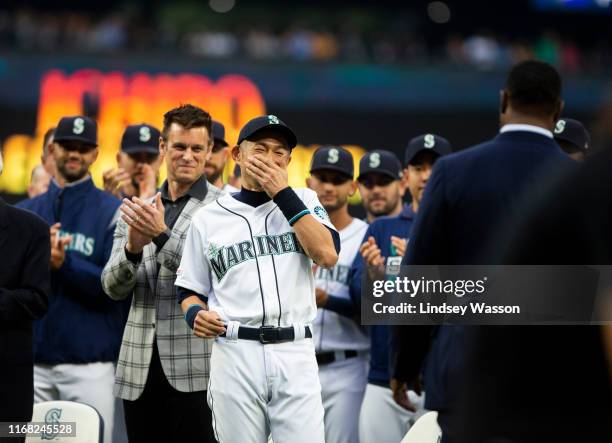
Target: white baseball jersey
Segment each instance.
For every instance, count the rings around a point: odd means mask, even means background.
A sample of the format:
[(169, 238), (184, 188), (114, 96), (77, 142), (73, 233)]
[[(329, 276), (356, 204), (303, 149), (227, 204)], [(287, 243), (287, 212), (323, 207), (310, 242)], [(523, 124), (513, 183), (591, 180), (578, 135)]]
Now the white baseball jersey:
[(238, 192), (241, 190), (237, 188), (227, 183), (226, 185), (225, 183), (221, 189), (227, 193), (233, 193)]
[[(209, 310), (217, 312), (225, 321), (237, 321), (244, 325), (256, 327), (267, 325), (287, 327), (296, 324), (309, 324), (315, 319), (316, 307), (314, 292), (314, 279), (311, 271), (312, 261), (304, 252), (294, 231), (276, 204), (271, 200), (255, 208), (237, 200), (230, 195), (226, 195), (196, 212), (188, 232), (182, 257), (175, 284), (208, 297)], [(312, 216), (327, 227), (335, 230), (325, 210), (320, 203), (315, 192), (308, 189), (294, 189), (296, 193), (310, 211)]]
[[(364, 221), (354, 218), (350, 224), (339, 232), (341, 243), (341, 249), (337, 263), (332, 269), (317, 268), (315, 275), (315, 286), (324, 290), (330, 295), (350, 300), (349, 289), (349, 270), (362, 242), (368, 226)], [(356, 321), (326, 309), (319, 309), (314, 325), (314, 341), (317, 352), (321, 352), (341, 350), (368, 350), (371, 342)]]

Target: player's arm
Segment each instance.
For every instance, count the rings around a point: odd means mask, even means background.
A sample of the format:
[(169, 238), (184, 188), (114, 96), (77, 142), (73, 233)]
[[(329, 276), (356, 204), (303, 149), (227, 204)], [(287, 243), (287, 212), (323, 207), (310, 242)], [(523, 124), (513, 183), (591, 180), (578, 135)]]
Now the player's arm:
[(288, 185), (287, 171), (273, 162), (265, 162), (256, 155), (245, 161), (245, 167), (258, 181), (267, 194), (273, 199), (283, 213), (294, 230), (299, 241), (306, 254), (318, 265), (327, 268), (334, 266), (338, 260), (339, 244), (339, 235), (335, 241), (333, 232), (338, 233), (333, 229), (329, 228), (315, 218), (308, 207)]
[(220, 317), (217, 312), (208, 310), (208, 306), (202, 295), (196, 294), (186, 288), (178, 287), (177, 292), (181, 306), (183, 312), (187, 323), (193, 330), (195, 335), (204, 338), (214, 338), (226, 332), (226, 330)]
[[(334, 266), (338, 259), (338, 252), (336, 249), (332, 231), (309, 214), (306, 214), (296, 221), (292, 226), (301, 245), (306, 253), (316, 264), (325, 268), (329, 268)], [(302, 202), (291, 188), (286, 188), (286, 190), (280, 191), (294, 194), (289, 198), (294, 198)]]
[(206, 257), (207, 251), (206, 229), (202, 222), (200, 213), (196, 213), (188, 230), (175, 283), (178, 303), (180, 304), (187, 323), (197, 336), (204, 338), (213, 338), (226, 332), (221, 318), (217, 312), (208, 309), (208, 294), (212, 291), (210, 271)]

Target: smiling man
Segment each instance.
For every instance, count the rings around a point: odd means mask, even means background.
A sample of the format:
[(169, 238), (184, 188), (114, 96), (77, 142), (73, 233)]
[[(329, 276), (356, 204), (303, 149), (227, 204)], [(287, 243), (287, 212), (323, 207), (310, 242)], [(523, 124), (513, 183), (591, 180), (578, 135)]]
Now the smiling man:
[(213, 411), (217, 441), (258, 443), (267, 441), (269, 434), (275, 442), (318, 443), (324, 441), (323, 408), (311, 326), (316, 314), (315, 291), (312, 263), (328, 269), (336, 264), (340, 247), (339, 236), (313, 190), (288, 187), (287, 167), (297, 141), (293, 131), (273, 114), (252, 119), (242, 129), (232, 154), (242, 171), (242, 190), (238, 193), (224, 196), (195, 214), (187, 236), (176, 283), (187, 322), (197, 336), (213, 340), (208, 401)]
[[(206, 181), (204, 170), (212, 145), (210, 114), (198, 107), (187, 104), (168, 111), (164, 116), (164, 127), (158, 140), (160, 153), (165, 159), (168, 177), (154, 199), (144, 200), (137, 197), (123, 200), (122, 211), (123, 215), (117, 226), (112, 255), (102, 274), (103, 288), (112, 299), (121, 300), (133, 296), (128, 321), (124, 334), (116, 376), (115, 394), (124, 400), (126, 424), (130, 443), (157, 441), (172, 442), (193, 441), (195, 434), (201, 442), (214, 442), (211, 413), (206, 404), (206, 389), (208, 381), (210, 349), (209, 342), (194, 336), (186, 324), (180, 307), (177, 303), (174, 284), (187, 230), (196, 211), (219, 197), (222, 192)], [(151, 423), (163, 423), (152, 427)]]
[(62, 117), (57, 126), (53, 142), (49, 147), (49, 154), (53, 156), (56, 164), (56, 174), (47, 192), (18, 205), (36, 213), (50, 225), (51, 256), (50, 261), (52, 291), (47, 314), (35, 324), (35, 343), (34, 394), (36, 402), (64, 399), (84, 402), (95, 407), (103, 417), (105, 442), (111, 442), (115, 404), (112, 392), (114, 377), (114, 364), (117, 358), (128, 306), (125, 302), (115, 302), (106, 297), (100, 282), (102, 269), (110, 254), (114, 230), (118, 214), (119, 200), (95, 187), (89, 171), (98, 156), (96, 121), (86, 116)]
[(402, 177), (402, 170), (400, 162), (394, 153), (384, 150), (377, 150), (366, 153), (361, 159), (359, 165), (359, 175), (357, 179), (359, 191), (367, 214), (367, 222), (372, 223), (377, 217), (398, 215), (402, 208), (402, 200), (405, 190), (401, 181)]

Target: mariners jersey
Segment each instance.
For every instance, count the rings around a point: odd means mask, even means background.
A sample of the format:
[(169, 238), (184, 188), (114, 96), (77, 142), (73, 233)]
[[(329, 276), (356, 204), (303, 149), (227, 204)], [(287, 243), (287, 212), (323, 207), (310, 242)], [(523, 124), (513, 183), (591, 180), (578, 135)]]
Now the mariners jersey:
[[(286, 326), (297, 324), (309, 324), (315, 319), (316, 307), (314, 292), (314, 278), (311, 270), (312, 260), (305, 254), (294, 231), (276, 204), (271, 200), (257, 207), (253, 207), (237, 200), (229, 194), (197, 211), (188, 232), (180, 266), (177, 272), (176, 285), (207, 296), (209, 309), (217, 312), (225, 321), (237, 321), (244, 325), (258, 327), (263, 325)], [(316, 220), (335, 231), (325, 210), (312, 190), (306, 189), (293, 189)]]
[[(364, 235), (368, 227), (366, 223), (358, 219), (354, 219), (351, 223), (339, 232), (341, 244), (341, 249), (337, 263), (332, 269), (317, 268), (315, 272), (315, 286), (324, 290), (327, 294), (345, 299), (350, 299), (349, 288), (349, 272), (354, 259), (359, 252), (359, 248), (362, 243)], [(369, 339), (359, 325), (357, 321), (327, 309), (318, 309), (317, 315), (314, 325), (314, 341), (317, 352), (321, 352), (341, 350), (369, 350)]]

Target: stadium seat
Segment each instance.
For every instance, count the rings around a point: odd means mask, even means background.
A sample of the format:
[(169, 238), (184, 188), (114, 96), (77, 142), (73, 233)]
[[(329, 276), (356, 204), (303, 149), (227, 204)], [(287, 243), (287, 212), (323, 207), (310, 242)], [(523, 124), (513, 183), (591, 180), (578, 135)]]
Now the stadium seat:
[(35, 404), (33, 414), (32, 422), (48, 425), (59, 425), (69, 423), (76, 423), (76, 438), (68, 436), (48, 434), (41, 434), (25, 438), (27, 443), (48, 443), (50, 439), (55, 443), (101, 443), (103, 440), (103, 419), (95, 408), (83, 403), (68, 401), (50, 401)]
[(442, 433), (437, 421), (437, 412), (433, 411), (430, 411), (421, 416), (410, 429), (400, 443), (439, 443), (441, 440)]

